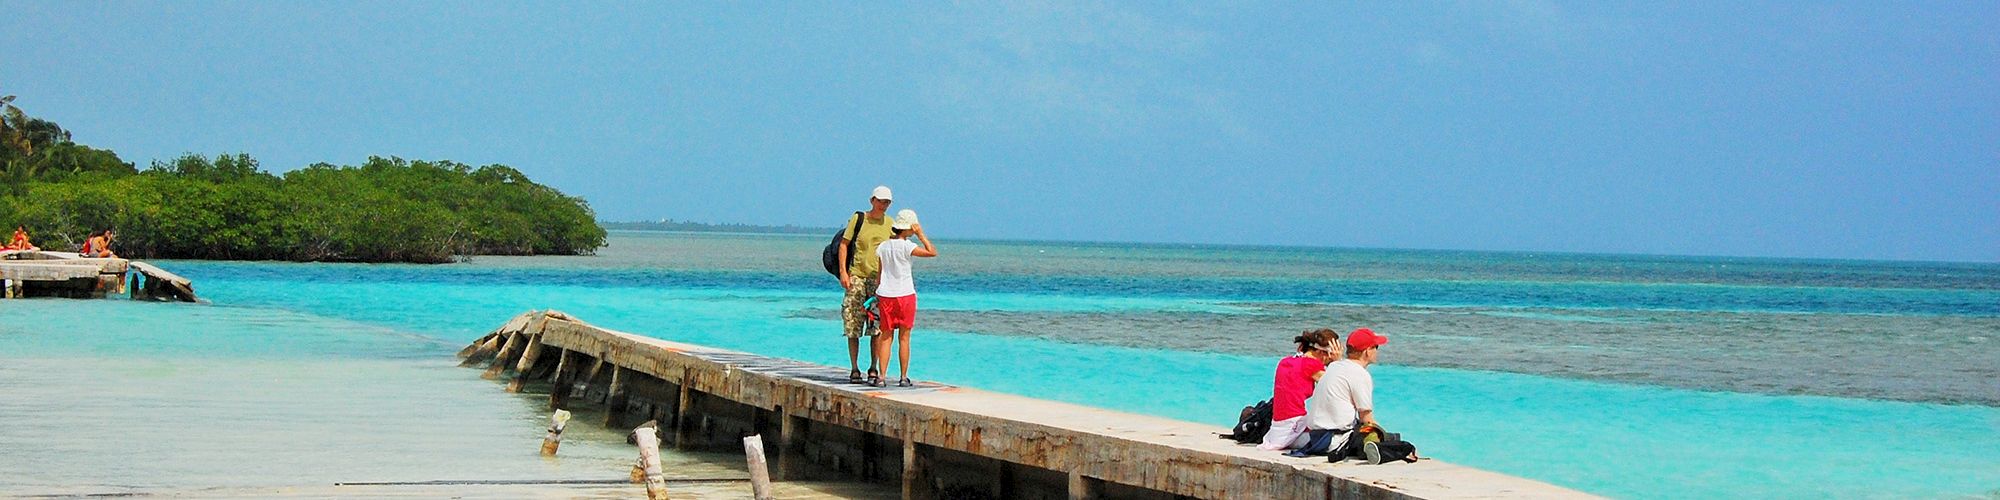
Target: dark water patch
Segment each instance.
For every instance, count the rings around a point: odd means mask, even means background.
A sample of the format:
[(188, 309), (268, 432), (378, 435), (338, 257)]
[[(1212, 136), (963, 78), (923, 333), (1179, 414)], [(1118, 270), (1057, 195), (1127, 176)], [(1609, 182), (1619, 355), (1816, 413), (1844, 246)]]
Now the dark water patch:
[[(2000, 290), (1864, 288), (1813, 286), (1732, 286), (1678, 283), (1647, 284), (1603, 282), (1573, 283), (1529, 281), (1445, 281), (1318, 279), (1306, 277), (1260, 277), (1223, 273), (1173, 277), (1091, 274), (963, 274), (947, 271), (922, 273), (921, 288), (961, 293), (1058, 294), (1091, 296), (1200, 299), (1224, 298), (1240, 301), (1383, 305), (1590, 309), (1624, 309), (1979, 316), (2000, 318)], [(301, 281), (326, 284), (423, 284), (611, 288), (662, 288), (708, 290), (751, 289), (790, 291), (838, 291), (837, 285), (825, 273), (742, 270), (507, 268), (417, 266), (307, 265), (201, 263), (181, 266), (189, 276), (258, 281)]]
[[(1903, 401), (2000, 406), (2000, 345), (1982, 340), (2000, 329), (2000, 319), (1955, 317), (1897, 317), (1862, 315), (1628, 311), (1508, 310), (1533, 314), (1492, 315), (1485, 309), (1291, 304), (1260, 304), (1271, 315), (1204, 312), (1084, 312), (922, 311), (918, 328), (1041, 338), (1066, 342), (1158, 349), (1277, 356), (1291, 351), (1290, 339), (1306, 328), (1328, 327), (1344, 332), (1365, 325), (1393, 338), (1383, 360), (1391, 364), (1508, 372), (1708, 390), (1774, 394), (1803, 394)], [(797, 312), (798, 316), (834, 319), (831, 308)], [(1588, 316), (1601, 321), (1565, 321), (1566, 316)]]

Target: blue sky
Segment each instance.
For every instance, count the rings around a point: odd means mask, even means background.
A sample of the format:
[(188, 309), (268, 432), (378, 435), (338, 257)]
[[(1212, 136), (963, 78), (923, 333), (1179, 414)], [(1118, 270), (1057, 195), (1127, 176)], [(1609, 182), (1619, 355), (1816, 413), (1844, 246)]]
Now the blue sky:
[(319, 162), (354, 164), (371, 155), (507, 164), (590, 202), (606, 220), (658, 219), (834, 226), (884, 183), (941, 238), (963, 237), (1679, 254), (2000, 261), (2000, 2), (1818, 2), (1130, 3), (1008, 2), (997, 6), (870, 2), (756, 4), (191, 2), (137, 3), (0, 1), (0, 93), (19, 95), (18, 106), (70, 128), (79, 142), (113, 149), (141, 165), (183, 153), (249, 152), (277, 172)]

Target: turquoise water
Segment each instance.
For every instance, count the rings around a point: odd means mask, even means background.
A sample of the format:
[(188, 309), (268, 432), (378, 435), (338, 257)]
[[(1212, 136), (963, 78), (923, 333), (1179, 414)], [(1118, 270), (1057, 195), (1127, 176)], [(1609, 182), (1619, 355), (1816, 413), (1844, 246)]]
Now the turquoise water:
[[(1754, 496), (1949, 497), (2000, 493), (2000, 265), (1305, 249), (943, 241), (944, 257), (919, 263), (920, 312), (913, 377), (1223, 425), (1243, 406), (1268, 395), (1271, 366), (1299, 329), (1373, 327), (1393, 339), (1376, 371), (1380, 418), (1441, 459), (1620, 497)], [(833, 364), (845, 364), (834, 313), (839, 288), (816, 265), (817, 237), (615, 233), (610, 247), (595, 257), (482, 258), (452, 266), (160, 262), (196, 282), (211, 305), (39, 300), (0, 302), (0, 421), (37, 424), (0, 427), (0, 444), (33, 451), (0, 457), (0, 492), (55, 485), (196, 486), (277, 480), (244, 471), (311, 470), (288, 480), (401, 480), (515, 476), (600, 478), (630, 459), (612, 431), (590, 431), (568, 443), (560, 464), (527, 457), (545, 414), (535, 398), (507, 395), (451, 360), (451, 353), (522, 310), (554, 307), (603, 326), (678, 340)], [(280, 453), (292, 431), (313, 436), (305, 453)], [(106, 434), (144, 436), (107, 444)]]

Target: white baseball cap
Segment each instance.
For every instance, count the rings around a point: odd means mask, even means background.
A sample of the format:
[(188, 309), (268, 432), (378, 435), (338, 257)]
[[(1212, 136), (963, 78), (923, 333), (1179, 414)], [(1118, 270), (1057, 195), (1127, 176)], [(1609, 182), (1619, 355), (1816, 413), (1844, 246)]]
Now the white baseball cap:
[(871, 197), (875, 199), (888, 200), (892, 200), (892, 194), (890, 188), (886, 186), (876, 186), (872, 192)]
[(892, 224), (892, 228), (896, 230), (904, 230), (909, 229), (918, 223), (917, 213), (913, 210), (905, 209), (898, 212)]

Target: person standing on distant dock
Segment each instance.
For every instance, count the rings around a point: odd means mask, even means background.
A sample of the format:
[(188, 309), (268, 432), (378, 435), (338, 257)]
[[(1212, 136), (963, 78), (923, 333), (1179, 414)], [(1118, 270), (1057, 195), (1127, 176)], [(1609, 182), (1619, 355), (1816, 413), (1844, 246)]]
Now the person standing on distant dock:
[[(893, 222), (894, 238), (880, 244), (877, 250), (880, 267), (880, 279), (877, 291), (881, 317), (881, 330), (885, 333), (874, 338), (874, 366), (887, 367), (890, 343), (898, 344), (900, 379), (897, 386), (910, 387), (914, 385), (908, 376), (910, 357), (909, 345), (917, 304), (917, 299), (912, 270), (912, 257), (937, 257), (936, 249), (923, 230), (914, 210), (899, 211)], [(886, 385), (886, 369), (882, 379), (870, 380), (871, 384), (880, 387)], [(921, 241), (921, 245), (908, 240), (913, 234)]]
[[(894, 233), (886, 212), (892, 201), (892, 191), (886, 186), (876, 186), (871, 193), (869, 210), (851, 217), (843, 225), (842, 238), (837, 242), (839, 262), (849, 263), (837, 277), (845, 292), (842, 308), (844, 329), (850, 361), (849, 382), (864, 382), (858, 364), (861, 337), (879, 335), (880, 329), (869, 329), (866, 306), (867, 300), (876, 296), (879, 279), (880, 262), (876, 252), (878, 245), (892, 237)], [(880, 379), (881, 371), (871, 355), (871, 365), (868, 371), (870, 379)], [(849, 242), (852, 242), (853, 255), (849, 255)]]

